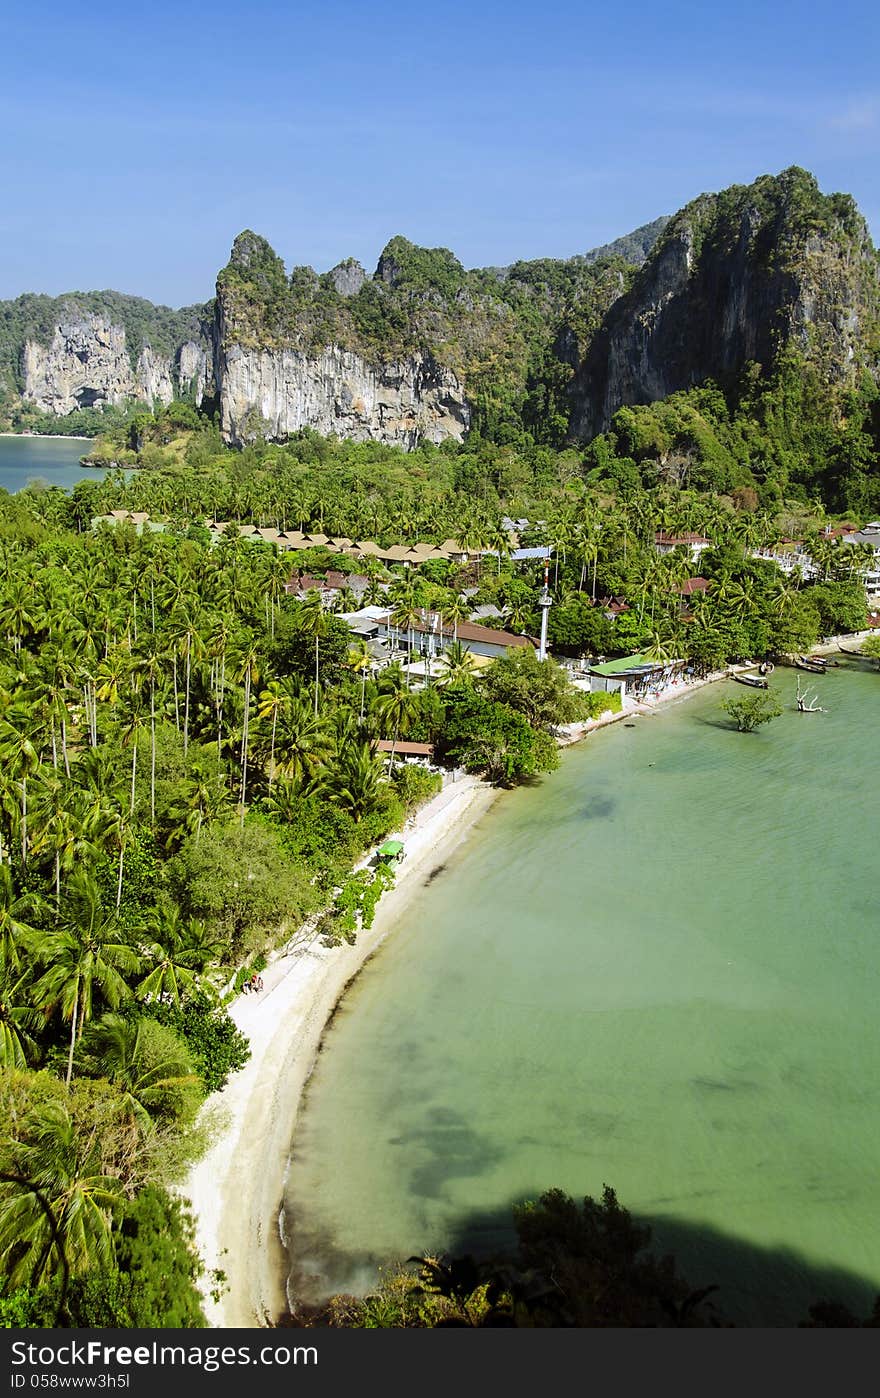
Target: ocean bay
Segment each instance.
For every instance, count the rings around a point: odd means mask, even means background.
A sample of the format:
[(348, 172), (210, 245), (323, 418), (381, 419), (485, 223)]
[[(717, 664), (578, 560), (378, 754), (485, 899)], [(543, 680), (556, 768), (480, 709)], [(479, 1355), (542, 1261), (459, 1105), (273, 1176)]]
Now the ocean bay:
[(786, 715), (759, 735), (734, 734), (718, 708), (731, 685), (716, 686), (630, 729), (620, 724), (565, 754), (562, 770), (533, 787), (503, 795), (466, 848), (424, 888), (385, 948), (352, 986), (327, 1035), (298, 1125), (287, 1190), (285, 1231), (294, 1257), (293, 1288), (303, 1294), (367, 1288), (382, 1262), (424, 1251), (488, 1249), (510, 1239), (510, 1204), (557, 1185), (577, 1197), (611, 1183), (624, 1205), (654, 1225), (658, 1248), (672, 1250), (693, 1285), (719, 1284), (721, 1309), (739, 1323), (792, 1323), (823, 1293), (862, 1307), (880, 1283), (878, 1045), (874, 1022), (878, 983), (872, 849), (880, 805), (880, 762), (871, 736), (880, 708), (877, 674), (855, 665), (819, 679), (823, 716), (794, 713), (795, 674), (776, 672)]
[(102, 480), (105, 472), (81, 468), (80, 458), (90, 450), (94, 443), (87, 439), (44, 436), (6, 435), (0, 437), (0, 488), (12, 493), (22, 490), (32, 481), (40, 481), (69, 490), (82, 480)]

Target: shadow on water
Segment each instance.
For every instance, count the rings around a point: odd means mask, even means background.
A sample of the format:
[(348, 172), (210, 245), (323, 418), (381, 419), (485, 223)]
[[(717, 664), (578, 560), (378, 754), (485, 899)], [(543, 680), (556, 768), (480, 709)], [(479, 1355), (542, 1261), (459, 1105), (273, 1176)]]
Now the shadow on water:
[(701, 726), (705, 726), (732, 732), (737, 732), (737, 725), (729, 720), (715, 719), (702, 715), (690, 714), (691, 721)]
[[(877, 1283), (836, 1266), (818, 1264), (787, 1248), (763, 1247), (703, 1225), (674, 1217), (633, 1214), (634, 1221), (653, 1230), (650, 1248), (656, 1256), (672, 1254), (679, 1272), (694, 1290), (717, 1285), (712, 1312), (721, 1323), (742, 1327), (791, 1327), (807, 1321), (809, 1308), (820, 1301), (843, 1305), (858, 1319), (867, 1319), (880, 1289)], [(334, 1239), (287, 1215), (286, 1232), (294, 1259), (288, 1283), (288, 1297), (315, 1304), (335, 1293), (364, 1294), (373, 1288), (379, 1275), (407, 1259), (348, 1252)], [(442, 1250), (445, 1257), (472, 1255), (484, 1261), (510, 1255), (516, 1243), (511, 1214), (516, 1199), (504, 1207), (461, 1218)], [(413, 1239), (412, 1255), (423, 1255), (436, 1250), (427, 1239)], [(536, 1188), (528, 1197), (537, 1198), (542, 1191)]]

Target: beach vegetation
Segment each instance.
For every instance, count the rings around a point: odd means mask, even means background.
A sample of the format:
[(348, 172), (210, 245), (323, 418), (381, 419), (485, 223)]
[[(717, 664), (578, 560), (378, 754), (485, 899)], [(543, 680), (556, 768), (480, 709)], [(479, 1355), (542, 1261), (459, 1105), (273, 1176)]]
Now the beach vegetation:
[(550, 658), (540, 661), (533, 647), (518, 647), (495, 659), (487, 669), (481, 685), (482, 692), (489, 698), (523, 715), (533, 728), (548, 732), (587, 716), (589, 707), (580, 693), (573, 688), (565, 672)]
[(779, 695), (774, 689), (739, 698), (723, 700), (721, 707), (733, 720), (738, 731), (750, 733), (782, 714), (783, 708)]
[(524, 717), (504, 704), (490, 699), (471, 686), (449, 692), (441, 741), (441, 755), (447, 760), (470, 771), (485, 773), (489, 780), (503, 786), (511, 786), (523, 780), (555, 769), (559, 762), (556, 744), (548, 733), (532, 728)]

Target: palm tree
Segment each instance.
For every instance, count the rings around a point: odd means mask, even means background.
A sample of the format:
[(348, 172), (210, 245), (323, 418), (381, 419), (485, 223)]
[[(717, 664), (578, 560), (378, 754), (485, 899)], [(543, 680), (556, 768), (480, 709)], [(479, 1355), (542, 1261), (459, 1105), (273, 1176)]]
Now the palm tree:
[(320, 767), (329, 754), (332, 746), (329, 726), (323, 716), (314, 713), (309, 705), (297, 694), (291, 693), (280, 718), (277, 734), (276, 749), (278, 774), (289, 780), (299, 780), (312, 774)]
[(372, 657), (369, 645), (365, 638), (361, 638), (350, 647), (348, 654), (348, 664), (355, 673), (360, 673), (361, 679), (360, 723), (363, 723), (364, 719), (366, 679), (372, 665)]
[(144, 1042), (144, 1019), (132, 1021), (121, 1015), (110, 1012), (90, 1026), (83, 1039), (81, 1055), (82, 1066), (99, 1076), (112, 1082), (119, 1088), (123, 1110), (146, 1135), (155, 1129), (154, 1117), (161, 1112), (168, 1091), (198, 1084), (199, 1078), (192, 1072), (188, 1055), (183, 1051), (152, 1064), (145, 1061)]
[(285, 688), (281, 681), (273, 678), (259, 696), (257, 712), (259, 719), (263, 721), (271, 720), (271, 732), (268, 784), (270, 791), (273, 782), (275, 769), (275, 741), (278, 717), (283, 710), (287, 701)]
[(5, 959), (0, 958), (0, 1069), (23, 1069), (27, 1067), (27, 1060), (35, 1054), (37, 1045), (30, 1031), (37, 1031), (42, 1023), (42, 1018), (29, 1002), (24, 990), (29, 979), (28, 975), (17, 975)]
[(0, 867), (0, 962), (11, 969), (20, 965), (20, 952), (35, 934), (35, 930), (28, 920), (35, 908), (34, 896), (30, 894), (21, 896), (16, 893), (11, 870), (4, 862)]
[(319, 681), (319, 640), (329, 632), (330, 620), (324, 609), (320, 591), (316, 588), (309, 592), (297, 611), (295, 623), (296, 629), (314, 638), (315, 648), (315, 669), (314, 714), (318, 713)]
[(60, 1007), (62, 1018), (70, 1023), (71, 1033), (66, 1082), (68, 1087), (72, 1076), (75, 1045), (92, 1013), (96, 986), (111, 1009), (131, 993), (120, 971), (137, 971), (140, 960), (134, 950), (123, 941), (115, 913), (105, 912), (97, 883), (87, 871), (77, 869), (70, 878), (61, 926), (44, 933), (35, 946), (37, 959), (48, 968), (33, 987), (36, 1005), (48, 1011)]
[(204, 924), (195, 919), (185, 919), (177, 905), (164, 901), (156, 909), (151, 921), (147, 939), (141, 947), (141, 969), (147, 972), (136, 985), (137, 998), (147, 1000), (169, 996), (177, 1004), (189, 992), (197, 988), (206, 959), (220, 945), (209, 938)]
[[(421, 616), (421, 609), (417, 602), (415, 590), (405, 584), (399, 588), (390, 620), (398, 629), (405, 628), (407, 632), (408, 658), (411, 662), (414, 646), (413, 631)], [(406, 673), (407, 688), (409, 685), (409, 669)]]
[(249, 729), (251, 692), (254, 679), (259, 677), (259, 657), (255, 638), (252, 633), (245, 633), (241, 639), (238, 657), (237, 679), (244, 679), (244, 707), (240, 761), (241, 773), (240, 802), (240, 822), (243, 826), (244, 820), (247, 786)]
[(150, 694), (151, 775), (150, 780), (151, 806), (151, 824), (155, 827), (156, 755), (156, 696), (157, 684), (163, 674), (163, 665), (161, 649), (156, 640), (154, 628), (143, 656), (137, 663), (137, 667), (148, 683)]
[(385, 782), (383, 762), (369, 743), (347, 743), (341, 752), (333, 783), (333, 800), (358, 823), (378, 805)]
[[(9, 1285), (37, 1287), (52, 1280), (59, 1266), (69, 1267), (73, 1275), (95, 1267), (109, 1268), (113, 1259), (112, 1222), (114, 1212), (125, 1202), (121, 1182), (102, 1173), (101, 1144), (96, 1132), (80, 1135), (64, 1103), (50, 1101), (43, 1103), (27, 1125), (27, 1139), (13, 1141), (11, 1149), (19, 1178), (0, 1187), (0, 1264)], [(49, 1218), (41, 1200), (49, 1205)]]
[(473, 654), (460, 642), (456, 641), (447, 646), (438, 662), (437, 687), (442, 689), (470, 681), (476, 668)]
[(375, 701), (374, 708), (386, 731), (390, 731), (392, 738), (392, 746), (390, 754), (390, 768), (393, 773), (395, 749), (398, 738), (409, 731), (420, 707), (419, 697), (410, 693), (399, 663), (387, 667), (380, 677), (378, 694)]
[(177, 846), (187, 834), (193, 834), (198, 841), (205, 825), (222, 819), (234, 810), (234, 801), (223, 774), (198, 768), (181, 781), (178, 803), (168, 813), (174, 823), (167, 842), (169, 848)]
[(122, 747), (131, 746), (132, 757), (129, 812), (133, 817), (135, 808), (136, 777), (139, 736), (145, 725), (139, 696), (135, 693), (127, 696), (124, 716), (122, 721), (121, 734)]
[(28, 775), (39, 767), (40, 759), (36, 745), (24, 726), (26, 719), (23, 714), (19, 720), (22, 726), (16, 727), (6, 719), (0, 722), (0, 756), (6, 768), (6, 775), (18, 781), (20, 794), (20, 820), (19, 824), (22, 864), (26, 866), (28, 850), (27, 827), (27, 789)]
[(456, 594), (442, 606), (442, 618), (444, 623), (453, 625), (453, 641), (457, 643), (458, 639), (458, 624), (469, 619), (471, 609), (467, 600), (462, 594)]

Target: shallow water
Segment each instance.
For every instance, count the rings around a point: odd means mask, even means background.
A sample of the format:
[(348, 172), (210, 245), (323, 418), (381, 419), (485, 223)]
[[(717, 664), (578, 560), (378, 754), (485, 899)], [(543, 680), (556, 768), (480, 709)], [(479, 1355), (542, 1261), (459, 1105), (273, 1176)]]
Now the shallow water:
[(0, 489), (14, 493), (26, 487), (30, 480), (38, 480), (69, 490), (81, 480), (100, 480), (103, 473), (94, 469), (85, 469), (80, 466), (80, 458), (90, 450), (92, 445), (91, 441), (44, 437), (9, 436), (0, 438)]
[(856, 665), (814, 680), (830, 713), (808, 717), (793, 712), (794, 671), (776, 671), (787, 713), (754, 735), (733, 733), (718, 707), (725, 693), (744, 694), (735, 684), (717, 685), (629, 729), (619, 724), (563, 755), (562, 769), (535, 787), (503, 795), (466, 846), (419, 895), (399, 930), (358, 978), (328, 1032), (297, 1132), (286, 1197), (286, 1230), (294, 1258), (292, 1289), (310, 1296), (369, 1287), (379, 1262), (424, 1251), (489, 1248), (510, 1238), (510, 1203), (557, 1185), (578, 1196), (612, 1184), (625, 1206), (654, 1225), (658, 1244), (673, 1251), (693, 1285), (721, 1283), (721, 1307), (741, 1323), (793, 1323), (818, 1296), (832, 1294), (863, 1308), (880, 1282), (880, 1060), (876, 835), (880, 810), (880, 675)]

